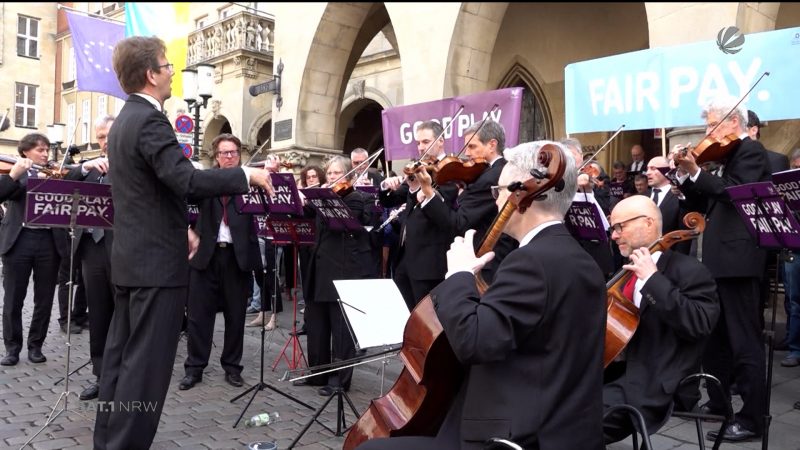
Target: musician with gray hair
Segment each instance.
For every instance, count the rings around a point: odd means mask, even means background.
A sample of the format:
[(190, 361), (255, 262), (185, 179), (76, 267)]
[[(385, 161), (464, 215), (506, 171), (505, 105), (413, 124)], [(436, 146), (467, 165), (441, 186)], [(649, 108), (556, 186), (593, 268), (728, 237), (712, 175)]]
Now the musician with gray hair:
[(522, 212), (514, 212), (503, 230), (521, 244), (502, 261), (494, 281), (482, 296), (477, 289), (475, 275), (494, 254), (476, 257), (473, 245), (474, 229), (454, 240), (447, 254), (448, 278), (430, 293), (434, 308), (456, 358), (466, 368), (466, 377), (435, 437), (402, 437), (367, 441), (360, 449), (434, 449), (447, 448), (482, 449), (486, 440), (493, 437), (511, 439), (524, 448), (602, 449), (602, 392), (603, 352), (606, 321), (606, 290), (602, 273), (568, 232), (562, 221), (576, 189), (576, 167), (573, 157), (559, 143), (536, 140), (504, 151), (507, 162), (495, 188), (497, 208), (502, 208), (511, 195), (522, 194), (520, 184), (532, 178), (531, 170), (547, 170), (538, 163), (540, 151), (557, 150), (566, 162), (563, 184), (547, 191)]

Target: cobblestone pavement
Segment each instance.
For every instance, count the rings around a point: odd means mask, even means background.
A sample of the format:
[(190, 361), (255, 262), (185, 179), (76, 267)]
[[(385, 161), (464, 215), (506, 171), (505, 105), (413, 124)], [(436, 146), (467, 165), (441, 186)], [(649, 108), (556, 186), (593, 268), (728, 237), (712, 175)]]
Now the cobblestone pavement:
[[(246, 449), (248, 443), (259, 441), (276, 441), (279, 448), (287, 448), (311, 417), (314, 411), (280, 394), (289, 395), (314, 408), (320, 407), (327, 398), (318, 395), (314, 387), (296, 387), (283, 379), (288, 366), (286, 358), (279, 360), (273, 372), (272, 367), (288, 338), (287, 330), (291, 322), (291, 307), (288, 312), (280, 313), (278, 330), (265, 333), (264, 382), (271, 387), (258, 391), (239, 426), (232, 426), (253, 396), (252, 391), (232, 404), (230, 400), (258, 382), (261, 335), (258, 328), (247, 328), (244, 343), (244, 388), (234, 388), (225, 382), (219, 359), (223, 338), (223, 320), (218, 314), (210, 363), (200, 384), (187, 391), (180, 391), (176, 385), (182, 377), (186, 348), (185, 338), (181, 340), (159, 429), (152, 449)], [(64, 384), (53, 385), (65, 372), (67, 358), (66, 336), (58, 328), (58, 307), (54, 305), (49, 334), (43, 350), (48, 362), (36, 365), (28, 362), (26, 351), (22, 352), (19, 365), (12, 367), (0, 367), (0, 448), (18, 448), (41, 428), (64, 388)], [(80, 402), (76, 395), (93, 379), (88, 365), (70, 377), (68, 409), (47, 426), (30, 446), (35, 449), (91, 449), (93, 424), (96, 402)], [(800, 450), (800, 411), (792, 409), (793, 402), (800, 400), (800, 367), (784, 368), (779, 363), (785, 352), (775, 352), (771, 404), (772, 422), (769, 448), (779, 450)], [(382, 361), (377, 361), (356, 367), (349, 396), (359, 411), (363, 411), (370, 399), (380, 395)], [(672, 418), (652, 440), (655, 449), (698, 449), (695, 423)], [(344, 439), (314, 423), (294, 448), (309, 449), (341, 448)], [(71, 370), (88, 361), (89, 334), (85, 332), (71, 336)], [(262, 412), (279, 412), (280, 421), (264, 427), (246, 428), (243, 423), (246, 418)], [(402, 367), (397, 358), (388, 358), (385, 367), (385, 390), (389, 389)], [(320, 416), (320, 420), (335, 431), (337, 403), (334, 399)], [(723, 444), (724, 449), (761, 449), (761, 441), (739, 444)], [(29, 293), (23, 317), (26, 338), (32, 307)], [(630, 449), (630, 439), (608, 447), (613, 450)], [(356, 419), (345, 403), (347, 425)], [(705, 423), (705, 430), (711, 429), (717, 424)], [(737, 407), (741, 402), (735, 397)]]

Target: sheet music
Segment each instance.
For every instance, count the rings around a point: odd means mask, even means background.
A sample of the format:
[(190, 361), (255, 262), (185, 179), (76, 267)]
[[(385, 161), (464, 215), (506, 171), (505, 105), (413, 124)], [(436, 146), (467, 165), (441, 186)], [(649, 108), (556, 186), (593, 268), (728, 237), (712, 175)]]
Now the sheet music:
[(356, 337), (356, 343), (359, 348), (365, 348), (399, 344), (403, 342), (403, 332), (410, 314), (401, 294), (393, 280), (389, 279), (369, 279), (365, 280), (337, 280), (333, 281), (339, 295), (345, 315)]

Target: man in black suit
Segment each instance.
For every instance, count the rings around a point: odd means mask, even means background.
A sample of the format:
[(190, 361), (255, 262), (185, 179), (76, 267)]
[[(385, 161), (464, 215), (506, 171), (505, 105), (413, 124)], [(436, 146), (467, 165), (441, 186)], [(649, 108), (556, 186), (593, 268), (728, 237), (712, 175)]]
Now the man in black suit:
[[(427, 172), (419, 174), (421, 189), (425, 197), (422, 203), (422, 211), (432, 222), (449, 224), (455, 236), (462, 236), (469, 229), (476, 230), (475, 238), (476, 250), (484, 238), (492, 223), (498, 214), (498, 208), (492, 196), (491, 187), (498, 185), (498, 180), (506, 161), (501, 155), (505, 148), (505, 133), (502, 124), (489, 119), (482, 125), (477, 122), (464, 131), (465, 153), (471, 162), (483, 161), (488, 165), (477, 179), (460, 191), (455, 203), (455, 208), (445, 202), (443, 197), (435, 195), (431, 177)], [(495, 258), (487, 264), (481, 274), (487, 282), (491, 281), (497, 268), (504, 257), (519, 245), (518, 243), (505, 234), (494, 248)]]
[(41, 133), (30, 133), (22, 138), (18, 146), (19, 158), (10, 170), (9, 174), (0, 176), (0, 202), (6, 202), (8, 209), (0, 227), (0, 252), (2, 256), (4, 297), (3, 310), (3, 337), (6, 353), (0, 364), (4, 366), (12, 366), (18, 363), (23, 341), (22, 311), (30, 277), (34, 273), (34, 305), (27, 343), (29, 360), (34, 363), (46, 362), (46, 357), (40, 352), (47, 333), (60, 260), (56, 249), (53, 232), (50, 228), (34, 226), (23, 226), (26, 206), (27, 180), (38, 175), (39, 171), (32, 165), (47, 166), (50, 142)]
[[(680, 153), (675, 157), (679, 167), (680, 190), (685, 196), (688, 209), (706, 213), (707, 222), (702, 241), (702, 262), (711, 272), (717, 284), (722, 313), (717, 325), (709, 341), (703, 363), (705, 369), (720, 380), (725, 391), (729, 390), (731, 382), (735, 379), (743, 401), (742, 409), (736, 414), (736, 420), (724, 430), (723, 439), (731, 441), (743, 441), (759, 436), (764, 430), (764, 417), (766, 410), (765, 356), (759, 317), (759, 277), (764, 273), (765, 251), (758, 248), (726, 192), (726, 187), (770, 180), (770, 170), (764, 147), (757, 141), (750, 139), (746, 134), (747, 110), (741, 106), (734, 108), (737, 98), (717, 98), (704, 109), (702, 116), (712, 137), (718, 139), (731, 134), (740, 137), (741, 143), (729, 153), (723, 163), (721, 176), (701, 170), (691, 152)], [(724, 411), (724, 401), (715, 390), (709, 390), (710, 401), (703, 408), (716, 413)], [(714, 440), (717, 433), (712, 431), (708, 435)]]
[(645, 173), (646, 169), (645, 153), (643, 148), (640, 144), (636, 144), (631, 147), (630, 152), (632, 161), (629, 167), (629, 173), (635, 175), (641, 173)]
[[(647, 248), (661, 236), (661, 213), (654, 203), (643, 196), (634, 196), (620, 202), (611, 213), (612, 238), (617, 243), (623, 256), (631, 259), (623, 268), (633, 272), (630, 300), (639, 308), (639, 325), (620, 358), (609, 367), (608, 372), (617, 374), (615, 380), (608, 380), (603, 389), (604, 404), (606, 408), (620, 404), (630, 404), (641, 412), (645, 420), (648, 434), (655, 434), (667, 419), (679, 381), (697, 370), (706, 340), (713, 330), (719, 315), (719, 307), (714, 280), (708, 270), (694, 258), (670, 250), (651, 254)], [(603, 423), (606, 444), (621, 440), (633, 432), (629, 416), (618, 411), (607, 416)]]
[[(102, 374), (103, 356), (109, 328), (114, 310), (114, 294), (111, 282), (110, 252), (113, 239), (111, 230), (78, 228), (76, 232), (76, 238), (78, 243), (75, 256), (80, 260), (82, 283), (85, 288), (89, 312), (90, 356), (92, 363), (92, 371), (97, 380), (87, 386), (80, 394), (80, 400), (90, 400), (98, 397), (100, 379)], [(101, 150), (100, 157), (86, 162), (77, 168), (72, 170), (66, 178), (89, 182), (109, 184), (108, 167), (108, 135), (115, 116), (107, 115), (98, 119), (95, 124), (95, 135)]]
[(272, 188), (265, 171), (247, 168), (198, 170), (184, 157), (171, 125), (162, 111), (163, 102), (171, 96), (172, 65), (167, 62), (165, 43), (158, 38), (137, 36), (121, 40), (115, 45), (112, 59), (115, 72), (124, 91), (130, 95), (109, 134), (109, 167), (115, 208), (114, 235), (111, 258), (112, 282), (115, 287), (115, 309), (104, 354), (99, 400), (108, 407), (98, 408), (93, 445), (98, 449), (149, 449), (156, 432), (170, 380), (186, 303), (189, 274), (188, 254), (196, 251), (197, 241), (190, 250), (186, 196), (199, 198), (247, 193), (249, 184), (266, 188), (272, 195)]
[(650, 199), (657, 205), (661, 213), (662, 219), (662, 228), (661, 233), (666, 234), (680, 228), (682, 217), (678, 197), (672, 193), (670, 182), (664, 175), (663, 170), (669, 170), (669, 162), (665, 157), (658, 156), (650, 160), (647, 167), (647, 179), (650, 190), (649, 195)]
[[(384, 180), (384, 176), (379, 172), (377, 168), (373, 168), (363, 164), (362, 166), (355, 170), (355, 186), (373, 186), (376, 188), (380, 189), (381, 182)], [(369, 157), (369, 153), (363, 148), (358, 147), (350, 152), (350, 160), (353, 167), (356, 168)]]
[[(381, 185), (380, 200), (383, 206), (389, 208), (405, 203), (406, 207), (402, 217), (403, 226), (400, 232), (400, 248), (396, 256), (394, 279), (410, 310), (414, 308), (419, 300), (429, 293), (434, 287), (442, 281), (447, 270), (446, 253), (452, 239), (453, 231), (449, 223), (437, 222), (430, 219), (421, 209), (421, 203), (425, 200), (417, 173), (410, 176), (388, 177)], [(443, 148), (443, 126), (434, 121), (426, 121), (418, 125), (415, 136), (420, 157), (428, 150), (425, 163), (432, 164), (439, 161), (445, 156)], [(439, 186), (436, 190), (442, 197), (445, 204), (453, 206), (458, 192), (458, 187), (451, 183), (444, 186)]]
[[(210, 355), (216, 314), (221, 301), (225, 327), (224, 342), (220, 360), (225, 373), (225, 381), (235, 387), (243, 386), (241, 361), (243, 349), (243, 339), (247, 301), (252, 290), (251, 273), (259, 267), (260, 253), (257, 237), (251, 215), (237, 213), (234, 198), (227, 196), (204, 199), (198, 202), (199, 212), (198, 220), (193, 230), (198, 235), (200, 243), (196, 255), (190, 260), (191, 270), (189, 284), (187, 357), (184, 364), (185, 374), (179, 385), (180, 390), (190, 389), (201, 380)], [(221, 134), (213, 140), (211, 146), (216, 166), (224, 169), (240, 167), (241, 140), (230, 134)]]
[(606, 322), (606, 292), (603, 275), (562, 224), (576, 189), (577, 170), (573, 159), (558, 143), (539, 141), (523, 144), (505, 151), (507, 161), (499, 180), (498, 208), (531, 177), (530, 170), (542, 170), (536, 159), (542, 146), (548, 144), (559, 147), (566, 162), (563, 190), (550, 189), (543, 200), (535, 201), (526, 209), (511, 216), (504, 231), (521, 244), (502, 261), (494, 281), (482, 297), (478, 291), (474, 274), (493, 256), (491, 252), (478, 259), (475, 255), (472, 230), (455, 239), (447, 255), (448, 268), (447, 279), (433, 290), (431, 297), (436, 313), (456, 357), (466, 370), (466, 378), (435, 437), (401, 437), (368, 441), (358, 449), (483, 449), (485, 440), (494, 437), (509, 439), (524, 448), (602, 450), (602, 391), (603, 351)]

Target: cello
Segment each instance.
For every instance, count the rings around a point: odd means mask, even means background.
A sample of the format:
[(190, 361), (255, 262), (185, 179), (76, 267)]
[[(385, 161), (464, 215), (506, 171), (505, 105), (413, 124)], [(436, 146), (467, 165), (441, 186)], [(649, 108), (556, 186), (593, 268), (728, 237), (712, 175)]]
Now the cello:
[[(634, 334), (639, 324), (639, 308), (623, 294), (624, 285), (633, 277), (633, 272), (622, 269), (607, 282), (607, 320), (604, 353), (604, 367), (608, 366), (622, 351)], [(697, 238), (703, 231), (705, 227), (705, 220), (702, 215), (696, 212), (692, 212), (685, 215), (683, 221), (688, 230), (677, 230), (662, 236), (648, 247), (650, 254), (668, 249), (676, 243)]]
[[(406, 324), (400, 356), (404, 366), (393, 387), (382, 397), (372, 400), (368, 408), (350, 430), (344, 443), (343, 449), (352, 450), (366, 440), (374, 438), (415, 435), (435, 435), (456, 395), (464, 375), (462, 367), (452, 350), (434, 309), (430, 296), (425, 296), (414, 309)], [(533, 201), (551, 188), (563, 188), (562, 178), (566, 166), (564, 153), (558, 145), (546, 144), (539, 150), (538, 161), (543, 170), (532, 170), (533, 179), (513, 183), (507, 188), (511, 193), (486, 234), (476, 256), (481, 256), (491, 251), (499, 239), (505, 226), (516, 210), (523, 214)], [(476, 273), (476, 279), (481, 295), (487, 288), (487, 284)]]

